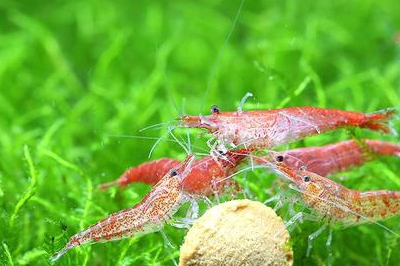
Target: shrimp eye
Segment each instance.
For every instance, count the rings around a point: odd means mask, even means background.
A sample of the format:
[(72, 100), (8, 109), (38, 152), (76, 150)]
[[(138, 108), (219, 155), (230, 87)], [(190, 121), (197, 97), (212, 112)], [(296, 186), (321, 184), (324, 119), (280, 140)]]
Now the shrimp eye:
[(220, 110), (218, 106), (217, 105), (213, 105), (211, 108), (211, 113), (215, 114), (219, 114), (220, 112)]
[(284, 161), (284, 157), (281, 155), (277, 155), (279, 156), (275, 156), (277, 157), (275, 158), (277, 162), (283, 162)]
[(178, 172), (174, 169), (173, 168), (170, 172), (170, 176), (172, 177), (178, 175)]
[(310, 181), (310, 177), (308, 176), (304, 176), (304, 182), (309, 182)]
[(224, 155), (224, 151), (220, 150), (218, 150), (218, 152), (220, 155)]

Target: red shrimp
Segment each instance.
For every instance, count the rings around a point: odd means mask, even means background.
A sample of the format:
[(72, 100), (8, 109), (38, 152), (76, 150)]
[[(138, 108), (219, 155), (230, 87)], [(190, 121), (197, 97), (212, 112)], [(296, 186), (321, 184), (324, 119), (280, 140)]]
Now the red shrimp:
[[(360, 143), (354, 140), (350, 140), (336, 143), (320, 147), (311, 147), (301, 148), (280, 152), (274, 153), (274, 156), (287, 167), (293, 169), (298, 169), (301, 167), (306, 166), (308, 171), (315, 173), (322, 176), (338, 172), (343, 172), (353, 167), (363, 165), (364, 163), (373, 159), (375, 154), (378, 155), (396, 156), (400, 157), (400, 145), (388, 142), (377, 140), (372, 140), (368, 139)], [(268, 156), (260, 159), (254, 159), (261, 164), (263, 160), (267, 160)]]
[(191, 199), (183, 190), (183, 182), (190, 171), (193, 160), (193, 155), (189, 155), (186, 160), (168, 172), (151, 190), (138, 204), (130, 208), (114, 213), (93, 225), (71, 237), (66, 246), (54, 255), (51, 259), (53, 261), (58, 259), (66, 252), (74, 247), (93, 242), (117, 240), (124, 238), (135, 236), (139, 234), (144, 234), (160, 230), (164, 224), (170, 220), (172, 216), (184, 202)]
[[(183, 187), (185, 191), (193, 195), (209, 195), (216, 191), (220, 191), (225, 187), (233, 185), (233, 181), (225, 178), (235, 172), (237, 166), (254, 150), (250, 149), (239, 149), (230, 151), (215, 158), (211, 156), (207, 156), (193, 162), (192, 166), (188, 175), (183, 182)], [(174, 164), (180, 163), (172, 159), (164, 158), (156, 161), (146, 163), (129, 169), (118, 180), (101, 185), (100, 188), (106, 188), (112, 185), (117, 184), (121, 186), (125, 186), (133, 182), (143, 182), (149, 184), (153, 184), (157, 182), (159, 177), (172, 168)], [(217, 181), (225, 179), (223, 183)]]
[(243, 144), (246, 147), (255, 147), (270, 148), (303, 138), (309, 136), (336, 129), (349, 126), (354, 127), (366, 128), (384, 133), (396, 133), (388, 124), (389, 120), (395, 113), (395, 109), (389, 109), (369, 114), (365, 114), (360, 112), (318, 108), (314, 107), (293, 107), (273, 110), (253, 111), (220, 112), (217, 106), (212, 106), (212, 115), (204, 116), (190, 116), (186, 115), (179, 118), (183, 127), (204, 128), (214, 135), (220, 144), (228, 144), (234, 146)]
[(121, 187), (124, 187), (128, 185), (133, 182), (141, 182), (152, 185), (157, 183), (168, 171), (179, 164), (181, 161), (169, 158), (161, 158), (154, 161), (144, 163), (138, 166), (133, 167), (124, 172), (121, 177), (114, 181), (107, 183), (99, 185), (99, 189), (106, 189), (113, 185), (117, 185)]
[(184, 181), (183, 187), (188, 193), (196, 195), (208, 195), (216, 191), (221, 191), (225, 188), (236, 184), (230, 178), (226, 178), (235, 173), (237, 167), (254, 149), (237, 149), (235, 150), (227, 151), (226, 153), (216, 158), (209, 156), (203, 158), (194, 162), (191, 171), (188, 176)]
[(280, 163), (278, 158), (278, 162), (275, 163), (275, 167), (280, 174), (294, 182), (296, 188), (300, 191), (305, 202), (322, 220), (327, 219), (328, 223), (335, 222), (339, 222), (346, 226), (358, 225), (364, 223), (380, 221), (394, 216), (400, 214), (400, 191), (391, 191), (385, 190), (367, 191), (363, 192), (350, 189), (329, 179), (312, 172), (303, 169), (295, 170), (291, 169)]

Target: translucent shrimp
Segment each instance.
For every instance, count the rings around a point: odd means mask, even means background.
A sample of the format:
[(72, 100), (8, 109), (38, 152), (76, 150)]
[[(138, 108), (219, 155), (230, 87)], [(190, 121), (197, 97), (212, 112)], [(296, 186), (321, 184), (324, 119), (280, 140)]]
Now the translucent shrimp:
[[(345, 171), (353, 167), (360, 166), (376, 157), (375, 155), (392, 156), (396, 156), (400, 157), (400, 145), (384, 141), (368, 139), (360, 142), (353, 140), (344, 141), (320, 147), (309, 147), (290, 150), (275, 153), (275, 158), (279, 159), (282, 164), (291, 169), (298, 169), (303, 166), (306, 166), (308, 171), (324, 176), (334, 173)], [(262, 163), (264, 159), (267, 160), (269, 156), (259, 159), (255, 159), (257, 163)]]
[(72, 236), (66, 246), (54, 255), (50, 261), (54, 261), (60, 258), (64, 253), (73, 248), (87, 243), (116, 240), (157, 231), (161, 229), (165, 223), (171, 221), (172, 216), (179, 208), (184, 203), (193, 199), (183, 191), (183, 182), (190, 171), (194, 156), (190, 154), (184, 161), (166, 174), (164, 176), (138, 204), (130, 208), (114, 213), (102, 220), (82, 231)]
[[(365, 223), (373, 223), (400, 238), (399, 234), (378, 222), (400, 214), (400, 191), (379, 190), (373, 191), (360, 191), (350, 189), (329, 179), (304, 169), (294, 170), (287, 167), (276, 159), (275, 170), (279, 173), (293, 182), (292, 188), (300, 192), (304, 201), (314, 213), (309, 213), (299, 212), (284, 224), (289, 226), (299, 220), (309, 220), (323, 222), (323, 225), (316, 231), (308, 236), (308, 241), (307, 256), (309, 256), (312, 246), (312, 241), (322, 233), (330, 225), (339, 224), (345, 227), (359, 225)], [(328, 265), (332, 265), (332, 252), (331, 248), (332, 236), (332, 227), (330, 227), (328, 238), (326, 244), (329, 252)]]
[(400, 191), (379, 190), (373, 191), (360, 191), (350, 189), (329, 179), (304, 169), (294, 170), (285, 166), (278, 160), (275, 165), (277, 172), (281, 174), (293, 182), (295, 189), (302, 193), (302, 197), (305, 202), (320, 218), (329, 222), (337, 222), (349, 226), (380, 221), (400, 214)]
[(394, 109), (388, 109), (369, 114), (365, 114), (360, 112), (310, 107), (294, 107), (271, 110), (224, 112), (220, 112), (219, 107), (213, 106), (211, 115), (205, 116), (193, 116), (185, 115), (180, 118), (181, 125), (185, 127), (198, 128), (203, 128), (211, 132), (220, 144), (227, 144), (234, 147), (241, 143), (247, 147), (255, 147), (270, 148), (303, 138), (309, 136), (344, 127), (355, 127), (366, 128), (384, 133), (396, 133), (389, 125), (388, 122), (396, 113)]

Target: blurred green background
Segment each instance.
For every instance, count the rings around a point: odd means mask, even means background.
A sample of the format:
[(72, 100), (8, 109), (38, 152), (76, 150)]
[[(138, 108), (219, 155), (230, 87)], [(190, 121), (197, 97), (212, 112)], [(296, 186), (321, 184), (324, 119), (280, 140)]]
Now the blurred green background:
[[(138, 131), (147, 126), (172, 120), (183, 113), (193, 114), (208, 113), (211, 105), (216, 104), (223, 110), (235, 110), (244, 93), (251, 92), (256, 96), (246, 102), (245, 109), (272, 108), (309, 105), (367, 112), (400, 105), (400, 48), (395, 36), (400, 29), (400, 6), (397, 1), (359, 0), (243, 1), (213, 1), (209, 0), (197, 1), (21, 1), (1, 0), (0, 6), (0, 265), (49, 265), (48, 257), (63, 246), (71, 235), (113, 212), (134, 205), (150, 190), (148, 186), (137, 184), (123, 190), (98, 191), (97, 184), (115, 179), (128, 167), (148, 160), (148, 154), (155, 140), (138, 139), (132, 136), (158, 137), (165, 133), (166, 129)], [(78, 248), (67, 253), (54, 265), (174, 265), (170, 257), (179, 258), (179, 249), (165, 248), (162, 237), (157, 233), (141, 237)], [(332, 245), (334, 265), (398, 265), (400, 251), (398, 238), (374, 224), (334, 231)], [(374, 162), (346, 173), (343, 183), (354, 189), (400, 189), (399, 158), (381, 158)], [(319, 223), (305, 222), (292, 230), (292, 242), (295, 253), (295, 265), (325, 265), (328, 257), (325, 245), (326, 233), (317, 239), (310, 257), (305, 257), (308, 235), (320, 227)], [(282, 148), (325, 144), (355, 135), (364, 137), (381, 138), (398, 142), (398, 138), (360, 130), (351, 131), (341, 130), (301, 141)], [(269, 197), (266, 191), (276, 177), (261, 171), (237, 178), (249, 188), (255, 199), (263, 200)], [(184, 151), (176, 143), (163, 141), (156, 148), (152, 159), (166, 156), (184, 158)], [(182, 243), (185, 231), (166, 226), (166, 232), (177, 247)], [(199, 131), (192, 131), (192, 143), (203, 146), (208, 137)], [(399, 217), (383, 223), (394, 231), (400, 234)], [(29, 154), (32, 158), (34, 169), (29, 170)], [(394, 127), (400, 129), (398, 121)]]

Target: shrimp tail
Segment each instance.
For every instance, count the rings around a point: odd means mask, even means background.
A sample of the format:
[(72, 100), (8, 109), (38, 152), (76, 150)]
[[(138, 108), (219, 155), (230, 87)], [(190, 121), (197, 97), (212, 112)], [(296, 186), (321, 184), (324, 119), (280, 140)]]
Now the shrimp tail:
[(116, 185), (122, 188), (127, 186), (132, 183), (141, 182), (146, 184), (153, 185), (157, 183), (164, 175), (168, 171), (175, 166), (179, 164), (179, 161), (174, 159), (168, 158), (161, 158), (154, 161), (147, 162), (137, 166), (132, 167), (127, 170), (116, 180), (107, 183), (101, 184), (98, 187), (99, 189), (104, 190), (112, 186)]
[(114, 180), (116, 181), (113, 181), (105, 183), (98, 185), (98, 189), (103, 190), (105, 190), (112, 186), (119, 185), (120, 185), (119, 182), (119, 180)]
[(371, 113), (366, 115), (364, 121), (360, 126), (364, 128), (370, 128), (368, 129), (379, 131), (386, 134), (391, 134), (397, 136), (397, 132), (390, 124), (392, 119), (397, 116), (397, 112), (396, 109), (392, 108), (387, 108), (389, 109), (386, 109)]
[[(100, 222), (94, 226), (90, 226), (90, 227), (72, 236), (65, 246), (59, 251), (54, 254), (50, 259), (50, 262), (53, 262), (57, 260), (62, 256), (69, 250), (81, 245), (87, 243), (100, 240), (101, 226), (109, 222), (109, 221), (105, 219)], [(99, 225), (100, 230), (96, 228), (96, 225)]]
[(128, 170), (120, 177), (116, 180), (98, 185), (98, 188), (101, 190), (105, 190), (112, 186), (118, 185), (120, 188), (124, 188), (126, 186), (130, 183), (135, 181), (134, 175), (130, 174), (130, 171)]
[(54, 255), (49, 258), (50, 262), (55, 262), (57, 260), (68, 251), (73, 248), (79, 245), (79, 243), (71, 241), (69, 242), (68, 242), (66, 246), (59, 251), (54, 254)]

